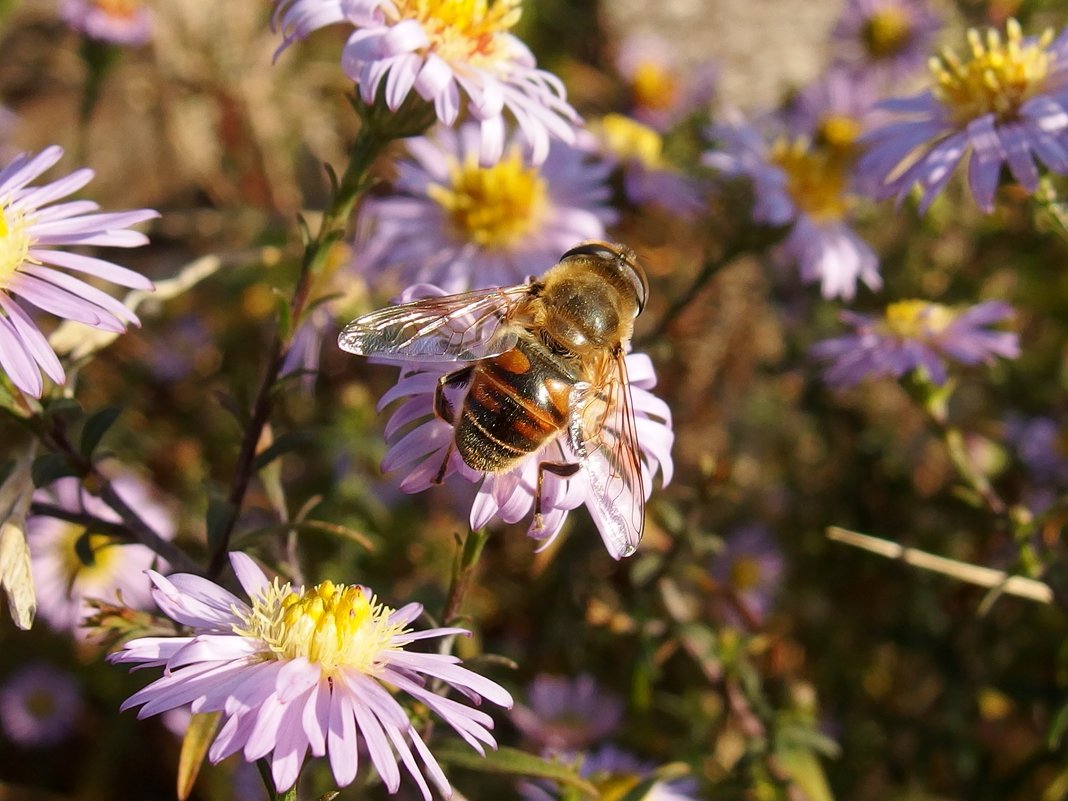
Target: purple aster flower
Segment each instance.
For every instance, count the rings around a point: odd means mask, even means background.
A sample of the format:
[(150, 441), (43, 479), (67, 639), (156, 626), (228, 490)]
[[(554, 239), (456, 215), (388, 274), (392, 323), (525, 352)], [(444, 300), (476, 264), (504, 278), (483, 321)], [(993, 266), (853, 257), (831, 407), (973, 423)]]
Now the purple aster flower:
[(528, 706), (517, 704), (511, 712), (512, 721), (521, 732), (541, 749), (556, 751), (572, 751), (584, 749), (610, 735), (618, 729), (623, 716), (623, 703), (617, 696), (601, 689), (594, 678), (586, 673), (573, 678), (564, 676), (538, 675), (530, 685), (527, 692)]
[(0, 728), (9, 740), (25, 748), (42, 748), (56, 745), (68, 737), (73, 730), (82, 707), (81, 693), (77, 681), (71, 673), (42, 662), (31, 662), (22, 664), (0, 687)]
[(1060, 487), (1068, 487), (1068, 443), (1059, 421), (1049, 417), (1024, 418), (1016, 416), (1006, 421), (1005, 432), (1006, 441), (1014, 446), (1019, 458), (1035, 481)]
[[(420, 492), (455, 475), (480, 486), (470, 511), (470, 528), (479, 529), (496, 519), (513, 524), (532, 514), (537, 493), (538, 466), (543, 462), (561, 464), (578, 463), (563, 430), (504, 473), (483, 473), (467, 466), (453, 445), (453, 425), (439, 417), (434, 410), (435, 391), (441, 377), (456, 368), (452, 362), (404, 364), (397, 384), (383, 395), (378, 404), (379, 411), (398, 400), (404, 401), (394, 411), (384, 430), (388, 448), (381, 465), (384, 471), (403, 470), (401, 490), (411, 493)], [(670, 482), (673, 470), (671, 451), (674, 439), (669, 406), (649, 391), (657, 382), (651, 360), (646, 354), (632, 353), (625, 356), (635, 414), (645, 495), (649, 497), (657, 469), (662, 473), (664, 486)], [(543, 476), (540, 518), (533, 515), (527, 534), (547, 547), (560, 532), (569, 511), (585, 503), (596, 504), (585, 470), (567, 479), (547, 471)], [(445, 293), (433, 286), (415, 286), (401, 297), (401, 302)], [(608, 552), (616, 559), (629, 555), (609, 531), (600, 531)], [(447, 388), (446, 395), (454, 410), (462, 408), (464, 389)]]
[[(778, 593), (785, 570), (785, 561), (772, 533), (766, 525), (753, 524), (737, 529), (727, 538), (724, 549), (714, 560), (711, 571), (712, 577), (735, 595), (753, 622), (759, 623), (766, 617)], [(738, 622), (740, 618), (735, 608), (727, 607), (724, 615), (733, 622)]]
[(934, 87), (915, 96), (885, 101), (880, 107), (906, 117), (875, 129), (861, 140), (868, 150), (858, 161), (858, 170), (876, 198), (896, 197), (899, 204), (917, 183), (921, 191), (919, 210), (925, 211), (950, 178), (957, 164), (968, 156), (968, 182), (974, 198), (983, 211), (992, 212), (1002, 166), (1007, 166), (1012, 178), (1031, 193), (1036, 190), (1040, 173), (1036, 161), (1055, 173), (1068, 174), (1068, 146), (1064, 145), (1068, 124), (1068, 28), (1054, 40), (1052, 29), (1037, 37), (1024, 37), (1019, 24), (1010, 18), (1004, 39), (993, 28), (984, 36), (974, 29), (968, 32), (971, 57), (964, 60), (948, 49), (931, 63)]
[(477, 751), (484, 754), (483, 745), (495, 747), (490, 716), (459, 701), (439, 695), (426, 686), (429, 679), (453, 687), (474, 704), (484, 699), (509, 708), (513, 700), (501, 686), (459, 665), (459, 659), (448, 654), (408, 651), (415, 641), (469, 633), (459, 628), (435, 628), (417, 632), (408, 627), (423, 611), (416, 602), (395, 610), (382, 604), (366, 587), (325, 581), (307, 590), (269, 579), (247, 555), (232, 552), (231, 565), (249, 599), (248, 603), (206, 579), (185, 573), (164, 577), (150, 570), (155, 601), (166, 615), (192, 630), (191, 636), (141, 638), (124, 643), (123, 650), (108, 656), (115, 663), (164, 668), (164, 675), (127, 699), (121, 709), (140, 706), (139, 719), (191, 703), (193, 713), (223, 712), (223, 724), (207, 755), (214, 764), (241, 750), (246, 761), (268, 759), (275, 788), (282, 793), (294, 785), (305, 756), (327, 757), (336, 783), (344, 787), (356, 778), (361, 745), (390, 793), (399, 790), (401, 762), (429, 801), (428, 776), (446, 799), (452, 794), (447, 778), (398, 699), (406, 695), (435, 713)]
[(342, 70), (357, 83), (363, 100), (371, 104), (380, 86), (384, 86), (386, 103), (391, 110), (398, 109), (413, 89), (421, 98), (434, 104), (438, 120), (451, 127), (458, 118), (463, 95), (469, 114), (479, 123), (480, 161), (491, 165), (500, 159), (505, 147), (505, 110), (515, 119), (534, 163), (540, 163), (548, 155), (551, 136), (572, 143), (578, 118), (566, 100), (563, 84), (552, 74), (538, 68), (530, 50), (509, 31), (519, 21), (521, 0), (470, 3), (417, 0), (276, 0), (274, 20), (285, 36), (280, 50), (316, 29), (339, 22), (355, 27), (342, 52)]
[(43, 392), (42, 372), (59, 384), (66, 378), (60, 362), (30, 315), (14, 300), (15, 296), (51, 314), (109, 331), (122, 332), (128, 324), (139, 324), (136, 316), (119, 301), (66, 271), (83, 273), (127, 287), (150, 290), (153, 283), (139, 274), (99, 258), (57, 249), (66, 246), (136, 247), (147, 243), (147, 237), (127, 227), (159, 215), (152, 209), (113, 213), (97, 213), (98, 205), (87, 200), (52, 203), (83, 188), (94, 176), (90, 169), (80, 169), (65, 177), (39, 187), (28, 186), (62, 157), (62, 149), (53, 145), (34, 156), (21, 154), (0, 171), (0, 366), (16, 386), (35, 397)]
[(914, 370), (922, 370), (931, 381), (940, 385), (947, 380), (946, 359), (968, 365), (991, 364), (996, 356), (1015, 359), (1020, 353), (1018, 335), (1014, 332), (991, 330), (987, 327), (1013, 317), (1012, 308), (1003, 302), (989, 301), (961, 310), (919, 300), (907, 300), (891, 304), (882, 319), (844, 311), (840, 317), (855, 329), (855, 333), (817, 343), (810, 351), (815, 358), (829, 362), (823, 376), (830, 385), (845, 387), (855, 385), (867, 377), (890, 376), (897, 378)]
[[(88, 633), (81, 625), (82, 618), (93, 611), (87, 602), (88, 597), (114, 602), (120, 598), (123, 605), (136, 609), (151, 608), (150, 586), (144, 571), (157, 563), (158, 556), (145, 545), (119, 543), (102, 534), (90, 534), (85, 544), (92, 555), (92, 564), (84, 564), (77, 545), (86, 534), (84, 526), (40, 515), (28, 518), (26, 529), (33, 575), (37, 590), (39, 614), (55, 629), (72, 631), (83, 637)], [(109, 522), (121, 522), (119, 517), (101, 500), (89, 494), (76, 478), (65, 478), (35, 492), (35, 500), (51, 503), (73, 512), (84, 512)], [(130, 473), (121, 473), (113, 481), (115, 491), (142, 515), (143, 519), (164, 538), (172, 539), (175, 524), (166, 509), (154, 499), (143, 482)]]
[(620, 43), (616, 67), (629, 88), (633, 104), (630, 114), (659, 131), (665, 131), (690, 115), (706, 115), (715, 95), (718, 75), (715, 65), (707, 61), (685, 65), (679, 62), (679, 51), (675, 44), (648, 32), (642, 32), (630, 36)]
[(457, 130), (440, 127), (430, 136), (407, 141), (411, 159), (399, 162), (394, 195), (366, 201), (361, 210), (361, 229), (354, 252), (355, 267), (364, 275), (394, 274), (402, 284), (433, 283), (452, 293), (478, 287), (517, 285), (533, 274), (539, 274), (577, 241), (603, 238), (605, 227), (618, 217), (608, 204), (611, 193), (607, 181), (612, 167), (567, 144), (555, 143), (543, 165), (533, 166), (511, 145), (502, 159), (487, 167), (477, 162), (478, 127), (468, 124)]
[(897, 84), (925, 66), (941, 26), (941, 20), (931, 11), (926, 0), (847, 0), (847, 4), (832, 33), (836, 64), (843, 65), (853, 72), (870, 75), (887, 87)]
[[(579, 773), (601, 791), (601, 798), (621, 798), (638, 785), (653, 776), (657, 766), (612, 745), (607, 745), (595, 751), (580, 755), (558, 755), (567, 762), (581, 761)], [(698, 784), (691, 777), (655, 781), (642, 797), (642, 801), (695, 801)], [(562, 797), (554, 783), (546, 781), (520, 783), (519, 787), (523, 801), (555, 801)]]
[(145, 44), (152, 36), (152, 15), (142, 0), (61, 0), (60, 15), (71, 27), (92, 38), (118, 45), (135, 46)]
[(874, 111), (879, 94), (876, 84), (870, 78), (841, 69), (831, 69), (814, 81), (800, 89), (782, 115), (786, 129), (792, 137), (804, 137), (816, 144), (851, 157), (856, 153), (858, 140), (878, 116)]
[(655, 129), (622, 115), (608, 114), (591, 124), (588, 148), (622, 171), (624, 192), (628, 201), (636, 205), (650, 204), (684, 218), (693, 219), (704, 209), (705, 201), (701, 186), (693, 179), (673, 167), (663, 156), (663, 139)]
[(881, 288), (878, 259), (871, 247), (851, 228), (848, 219), (856, 200), (851, 190), (852, 150), (814, 143), (806, 137), (795, 138), (781, 137), (769, 147), (754, 128), (744, 125), (716, 126), (712, 132), (721, 147), (705, 154), (703, 162), (727, 176), (749, 178), (753, 184), (754, 202), (752, 214), (754, 222), (776, 226), (793, 225), (777, 248), (779, 260), (797, 263), (803, 282), (820, 282), (822, 296), (850, 299), (855, 295), (857, 282), (861, 281), (873, 291)]

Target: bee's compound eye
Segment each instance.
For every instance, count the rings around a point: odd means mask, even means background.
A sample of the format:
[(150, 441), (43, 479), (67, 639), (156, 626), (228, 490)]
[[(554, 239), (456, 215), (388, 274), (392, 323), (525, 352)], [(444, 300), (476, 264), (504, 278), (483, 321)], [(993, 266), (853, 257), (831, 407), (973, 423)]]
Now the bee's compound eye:
[(618, 251), (612, 249), (603, 243), (593, 242), (587, 242), (579, 245), (569, 250), (562, 255), (560, 260), (562, 261), (571, 257), (580, 256), (591, 256), (606, 259), (614, 259), (618, 257)]

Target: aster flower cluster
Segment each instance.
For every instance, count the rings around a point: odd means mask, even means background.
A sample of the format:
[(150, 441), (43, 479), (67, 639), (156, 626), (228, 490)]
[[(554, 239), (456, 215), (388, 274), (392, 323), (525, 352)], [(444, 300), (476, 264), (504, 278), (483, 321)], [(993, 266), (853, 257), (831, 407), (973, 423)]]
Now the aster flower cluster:
[(138, 324), (138, 318), (119, 301), (69, 272), (93, 276), (126, 287), (149, 290), (153, 284), (143, 275), (108, 261), (62, 249), (73, 246), (104, 246), (128, 248), (146, 245), (148, 237), (128, 227), (158, 216), (152, 209), (100, 214), (97, 205), (88, 199), (54, 203), (84, 187), (93, 178), (93, 171), (84, 168), (39, 187), (30, 184), (58, 162), (64, 151), (54, 145), (34, 155), (19, 155), (0, 171), (0, 365), (17, 388), (38, 397), (43, 391), (42, 373), (57, 383), (65, 381), (64, 369), (40, 329), (16, 298), (54, 315), (105, 330), (122, 332), (129, 324)]
[(578, 117), (566, 101), (562, 83), (552, 74), (538, 68), (530, 50), (510, 32), (520, 17), (520, 0), (501, 0), (492, 4), (481, 0), (459, 2), (403, 0), (278, 0), (275, 10), (275, 22), (285, 36), (281, 49), (325, 26), (344, 23), (353, 29), (341, 55), (342, 66), (368, 104), (373, 102), (381, 87), (389, 108), (396, 111), (413, 91), (434, 107), (438, 120), (451, 127), (458, 119), (462, 104), (479, 125), (480, 136), (479, 156), (484, 163), (493, 164), (504, 154), (506, 138), (505, 111), (515, 120), (533, 161), (538, 164), (548, 156), (551, 138), (572, 142)]
[(324, 582), (308, 589), (269, 579), (248, 556), (234, 552), (231, 564), (249, 600), (245, 601), (212, 582), (186, 573), (166, 577), (150, 571), (155, 601), (168, 617), (193, 630), (188, 637), (150, 637), (131, 640), (109, 658), (117, 664), (165, 668), (165, 675), (129, 698), (122, 708), (140, 706), (139, 718), (191, 704), (193, 713), (222, 712), (225, 721), (208, 754), (213, 763), (241, 751), (247, 760), (268, 759), (275, 788), (282, 792), (293, 786), (306, 755), (326, 756), (339, 787), (351, 783), (357, 774), (360, 743), (391, 793), (399, 788), (401, 763), (428, 801), (431, 797), (427, 777), (446, 798), (452, 793), (447, 779), (390, 687), (427, 706), (478, 752), (496, 743), (489, 732), (493, 720), (485, 713), (434, 692), (426, 686), (428, 678), (445, 683), (477, 703), (483, 698), (501, 706), (511, 706), (511, 697), (502, 687), (458, 665), (455, 656), (406, 650), (415, 641), (468, 633), (456, 628), (410, 629), (423, 609), (416, 603), (395, 610), (381, 604), (368, 588)]
[(848, 312), (842, 312), (842, 319), (854, 328), (854, 333), (817, 343), (812, 351), (815, 358), (829, 362), (824, 376), (831, 385), (852, 386), (870, 376), (891, 376), (897, 378), (913, 371), (921, 371), (926, 378), (939, 386), (947, 380), (947, 360), (966, 365), (994, 362), (995, 357), (1014, 358), (1020, 354), (1018, 334), (1008, 331), (992, 330), (987, 327), (1010, 319), (1013, 313), (1007, 304), (995, 301), (985, 302), (964, 310), (955, 310), (940, 304), (911, 300), (891, 304), (882, 319)]

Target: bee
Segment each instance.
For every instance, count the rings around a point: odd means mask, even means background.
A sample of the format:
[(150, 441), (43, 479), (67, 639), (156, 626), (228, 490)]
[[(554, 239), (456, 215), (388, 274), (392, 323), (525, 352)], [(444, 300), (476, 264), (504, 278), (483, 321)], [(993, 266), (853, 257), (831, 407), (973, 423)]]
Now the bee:
[[(577, 458), (575, 462), (540, 462), (537, 472), (534, 529), (540, 528), (542, 487), (545, 472), (566, 478), (582, 472), (590, 488), (587, 505), (611, 553), (617, 558), (633, 554), (643, 533), (645, 493), (631, 392), (624, 357), (637, 315), (641, 313), (648, 295), (647, 279), (633, 251), (622, 245), (590, 240), (571, 248), (542, 276), (517, 286), (483, 289), (419, 300), (374, 311), (350, 322), (339, 335), (339, 346), (350, 353), (382, 357), (392, 361), (454, 362), (462, 366), (440, 377), (434, 395), (434, 413), (454, 427), (453, 438), (436, 482), (441, 483), (453, 447), (467, 465), (483, 473), (505, 472), (559, 435)], [(465, 389), (458, 414), (446, 395), (446, 389)]]

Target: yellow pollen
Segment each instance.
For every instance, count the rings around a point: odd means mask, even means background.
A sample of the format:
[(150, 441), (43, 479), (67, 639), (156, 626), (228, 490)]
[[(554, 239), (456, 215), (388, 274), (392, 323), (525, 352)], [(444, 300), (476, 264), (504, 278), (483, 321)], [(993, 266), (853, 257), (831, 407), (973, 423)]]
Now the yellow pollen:
[(883, 8), (871, 15), (865, 24), (862, 35), (871, 56), (876, 59), (892, 57), (902, 51), (907, 45), (912, 32), (912, 25), (908, 15), (898, 8)]
[(327, 580), (306, 591), (291, 589), (289, 584), (280, 584), (276, 578), (251, 604), (251, 609), (240, 626), (234, 626), (235, 633), (260, 640), (267, 645), (272, 658), (280, 660), (304, 657), (328, 673), (342, 667), (352, 668), (371, 675), (376, 672), (384, 652), (399, 648), (391, 644), (392, 638), (404, 631), (404, 626), (387, 622), (393, 610), (379, 603), (359, 586), (337, 585)]
[(792, 141), (784, 138), (773, 144), (769, 154), (769, 160), (785, 172), (787, 180), (787, 191), (796, 205), (816, 222), (827, 222), (841, 219), (848, 210), (852, 202), (848, 192), (848, 161), (842, 154), (823, 148), (814, 148), (807, 140), (800, 138)]
[(2, 289), (22, 264), (28, 261), (28, 254), (31, 244), (28, 221), (21, 211), (13, 210), (4, 201), (0, 199), (0, 289)]
[(844, 115), (829, 115), (821, 120), (815, 139), (818, 144), (825, 145), (835, 150), (845, 152), (851, 151), (860, 135), (862, 128), (861, 124), (857, 119)]
[(659, 133), (651, 128), (623, 115), (617, 114), (607, 114), (596, 124), (591, 125), (598, 137), (610, 153), (626, 161), (637, 161), (648, 167), (659, 167), (662, 163), (662, 150), (663, 142)]
[(474, 155), (462, 163), (455, 162), (450, 166), (449, 185), (431, 184), (426, 193), (446, 211), (453, 234), (462, 242), (471, 242), (487, 248), (507, 248), (515, 244), (541, 221), (547, 202), (546, 182), (537, 169), (525, 164), (518, 150), (514, 149), (494, 166), (481, 167)]
[(92, 534), (88, 536), (88, 549), (92, 556), (91, 563), (87, 564), (81, 561), (77, 547), (78, 540), (85, 535), (85, 529), (79, 525), (67, 524), (53, 546), (61, 564), (64, 580), (69, 587), (76, 580), (93, 585), (106, 584), (116, 571), (115, 561), (119, 553), (117, 545), (104, 534)]
[(759, 562), (754, 558), (746, 556), (737, 559), (731, 566), (729, 573), (730, 583), (733, 588), (740, 592), (748, 591), (758, 586), (761, 576), (761, 570)]
[(1013, 119), (1023, 103), (1041, 91), (1043, 82), (1052, 68), (1054, 56), (1045, 50), (1053, 38), (1053, 29), (1048, 29), (1036, 40), (1024, 44), (1022, 30), (1016, 19), (1008, 19), (1005, 41), (995, 29), (989, 29), (984, 39), (976, 29), (970, 29), (967, 34), (972, 57), (965, 61), (949, 48), (944, 49), (941, 55), (930, 60), (930, 67), (934, 80), (934, 94), (950, 109), (958, 123), (965, 123), (985, 114), (993, 113), (999, 122)]
[(676, 102), (679, 90), (677, 79), (659, 64), (647, 61), (638, 65), (631, 80), (631, 89), (636, 105), (646, 109), (661, 110), (671, 108)]
[(922, 341), (932, 338), (943, 332), (956, 317), (956, 313), (945, 305), (915, 299), (896, 302), (888, 306), (885, 313), (885, 331), (900, 338)]
[(619, 801), (627, 796), (627, 794), (637, 786), (641, 780), (640, 775), (628, 773), (612, 773), (599, 780), (595, 777), (593, 784), (598, 788), (600, 801)]
[(395, 0), (396, 15), (391, 22), (415, 18), (421, 25), (429, 40), (429, 49), (448, 61), (462, 61), (482, 65), (499, 57), (500, 35), (508, 32), (518, 21), (521, 15), (520, 0), (421, 0)]
[(127, 19), (133, 18), (142, 10), (144, 5), (142, 0), (94, 0), (93, 5), (94, 6), (109, 17)]

